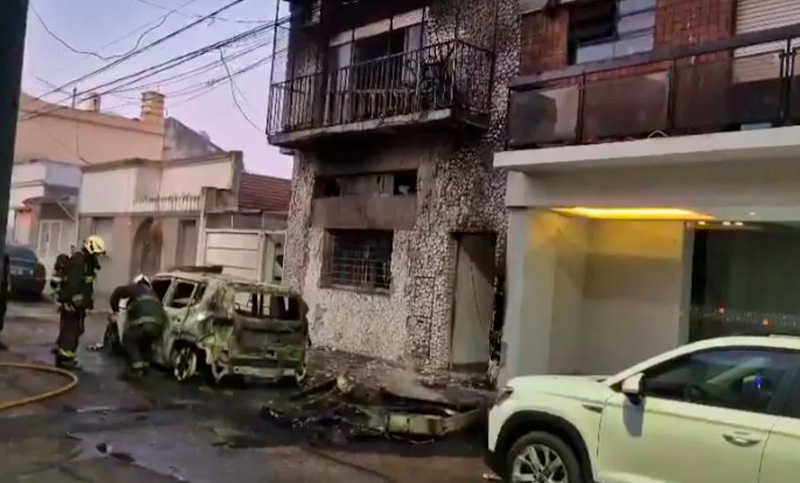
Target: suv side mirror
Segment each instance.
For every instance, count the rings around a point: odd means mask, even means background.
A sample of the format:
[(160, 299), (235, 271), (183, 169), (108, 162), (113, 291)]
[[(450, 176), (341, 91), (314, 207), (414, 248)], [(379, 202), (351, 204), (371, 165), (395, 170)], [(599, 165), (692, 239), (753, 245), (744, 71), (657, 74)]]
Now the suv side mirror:
[(643, 389), (642, 384), (643, 374), (639, 373), (626, 379), (622, 382), (622, 392), (633, 404), (637, 405), (641, 403), (643, 395)]

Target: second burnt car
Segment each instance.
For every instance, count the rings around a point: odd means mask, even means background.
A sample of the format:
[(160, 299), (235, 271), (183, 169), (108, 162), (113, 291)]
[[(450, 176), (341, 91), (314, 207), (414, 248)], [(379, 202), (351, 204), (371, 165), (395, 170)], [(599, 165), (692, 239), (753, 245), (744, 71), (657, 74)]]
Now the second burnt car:
[[(153, 289), (161, 298), (168, 317), (168, 322), (160, 338), (153, 346), (153, 362), (171, 369), (178, 381), (185, 381), (202, 372), (217, 382), (230, 375), (237, 375), (269, 380), (291, 378), (300, 383), (306, 376), (309, 341), (305, 304), (299, 294), (284, 286), (254, 282), (225, 275), (201, 272), (175, 271), (158, 274), (152, 278)], [(119, 348), (125, 326), (125, 308), (110, 322), (103, 345)]]

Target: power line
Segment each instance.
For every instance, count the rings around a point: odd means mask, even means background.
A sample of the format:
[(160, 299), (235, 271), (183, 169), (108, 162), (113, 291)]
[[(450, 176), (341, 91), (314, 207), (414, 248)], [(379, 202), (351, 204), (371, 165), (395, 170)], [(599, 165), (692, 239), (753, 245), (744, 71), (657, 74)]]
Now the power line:
[[(226, 22), (246, 24), (250, 24), (263, 23), (268, 22), (268, 20), (250, 19), (233, 19), (215, 16), (212, 20), (218, 20)], [(146, 5), (163, 10), (169, 10), (169, 7), (166, 7), (153, 2), (149, 0), (136, 0), (139, 2)], [(199, 18), (202, 16), (195, 14), (191, 14), (183, 12), (177, 12), (182, 16), (189, 18)]]
[(235, 84), (233, 77), (226, 61), (225, 60), (224, 53), (222, 49), (219, 50), (220, 55), (220, 59), (224, 67), (227, 74), (230, 86), (231, 94), (235, 106), (249, 124), (255, 129), (260, 132), (262, 131), (250, 118), (244, 110), (240, 104), (236, 95), (238, 89)]
[(78, 78), (68, 82), (49, 92), (38, 98), (46, 96), (77, 83), (95, 76), (112, 68), (179, 35), (192, 28), (200, 24), (205, 20), (214, 16), (217, 14), (245, 1), (246, 0), (233, 0), (233, 1), (203, 17), (190, 23), (185, 26), (166, 35), (111, 62), (97, 69)]

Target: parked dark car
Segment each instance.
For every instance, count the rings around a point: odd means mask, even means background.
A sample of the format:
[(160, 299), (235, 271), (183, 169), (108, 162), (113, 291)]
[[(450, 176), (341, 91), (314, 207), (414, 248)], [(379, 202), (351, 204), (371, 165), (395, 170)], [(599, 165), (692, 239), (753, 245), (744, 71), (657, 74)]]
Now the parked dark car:
[(10, 259), (10, 283), (9, 290), (12, 295), (17, 295), (40, 296), (44, 289), (46, 282), (46, 269), (44, 265), (39, 262), (38, 258), (33, 250), (27, 247), (12, 245), (6, 245), (5, 249)]

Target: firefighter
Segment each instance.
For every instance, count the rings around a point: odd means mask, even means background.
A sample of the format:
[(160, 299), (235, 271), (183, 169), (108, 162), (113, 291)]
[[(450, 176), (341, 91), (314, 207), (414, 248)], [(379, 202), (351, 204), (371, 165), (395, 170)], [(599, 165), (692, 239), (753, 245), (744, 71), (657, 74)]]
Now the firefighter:
[(93, 309), (93, 287), (97, 271), (100, 267), (98, 257), (105, 253), (105, 244), (102, 238), (96, 235), (91, 235), (85, 239), (82, 249), (71, 256), (66, 270), (65, 277), (59, 286), (58, 301), (60, 305), (60, 328), (57, 342), (56, 363), (57, 367), (69, 369), (77, 369), (76, 350), (84, 328), (85, 311)]
[[(57, 256), (54, 265), (51, 278), (49, 283), (54, 299), (58, 301), (59, 294), (66, 279), (70, 261), (70, 256), (62, 253)], [(51, 353), (56, 355), (58, 351), (58, 341), (56, 341), (53, 346)]]
[[(3, 256), (2, 269), (2, 280), (0, 280), (0, 335), (3, 329), (9, 293), (10, 277), (9, 269), (10, 261), (9, 257), (7, 254)], [(7, 350), (7, 346), (0, 340), (0, 351)]]
[(116, 316), (119, 310), (119, 302), (124, 299), (128, 300), (126, 307), (127, 319), (122, 339), (122, 344), (128, 356), (129, 366), (121, 378), (136, 381), (145, 376), (150, 364), (153, 342), (159, 338), (167, 320), (167, 316), (162, 305), (162, 301), (152, 289), (152, 283), (146, 275), (138, 275), (131, 284), (119, 287), (111, 294), (110, 303), (112, 311)]

